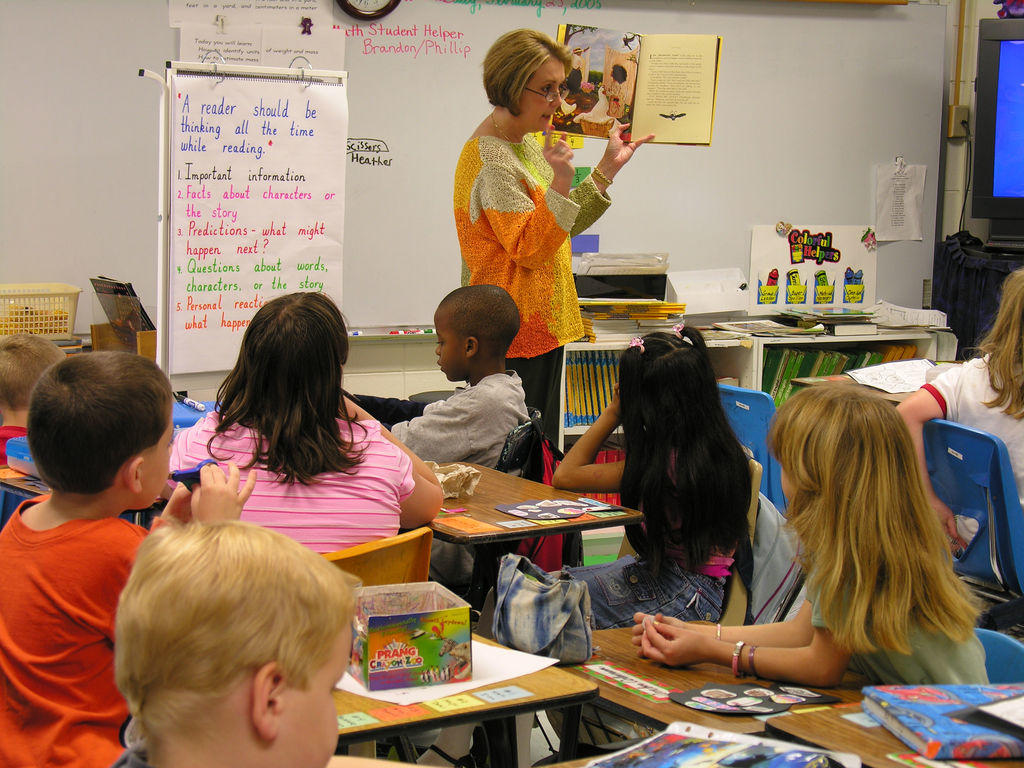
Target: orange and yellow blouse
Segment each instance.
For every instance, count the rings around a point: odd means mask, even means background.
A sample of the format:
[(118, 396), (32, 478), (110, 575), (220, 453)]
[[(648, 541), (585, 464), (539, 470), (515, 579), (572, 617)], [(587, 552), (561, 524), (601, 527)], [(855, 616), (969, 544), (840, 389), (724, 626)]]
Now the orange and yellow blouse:
[(571, 267), (570, 237), (585, 230), (602, 215), (611, 203), (589, 176), (566, 197), (548, 188), (554, 174), (543, 156), (542, 149), (532, 135), (527, 135), (519, 145), (492, 137), (476, 137), (465, 144), (457, 165), (454, 184), (454, 214), (463, 262), (469, 273), (468, 284), (493, 284), (505, 288), (516, 302), (521, 318), (521, 328), (508, 352), (508, 357), (535, 357), (582, 337), (583, 329)]

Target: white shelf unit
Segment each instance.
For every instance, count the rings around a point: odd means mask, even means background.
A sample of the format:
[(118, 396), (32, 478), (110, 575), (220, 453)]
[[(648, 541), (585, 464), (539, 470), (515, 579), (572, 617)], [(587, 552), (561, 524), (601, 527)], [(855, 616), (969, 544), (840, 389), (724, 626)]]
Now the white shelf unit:
[[(708, 340), (716, 373), (719, 377), (730, 376), (739, 380), (742, 386), (748, 386), (742, 382), (749, 379), (752, 339)], [(567, 363), (574, 357), (582, 353), (611, 351), (620, 352), (627, 347), (628, 341), (616, 340), (614, 341), (599, 341), (595, 343), (579, 342), (566, 344), (560, 387), (560, 413), (558, 443), (559, 447), (564, 450), (565, 438), (582, 435), (588, 429), (588, 425), (565, 427), (567, 395)]]
[[(741, 387), (760, 390), (765, 348), (772, 346), (811, 346), (839, 350), (854, 348), (873, 343), (898, 342), (913, 342), (917, 347), (917, 357), (936, 359), (937, 340), (935, 331), (915, 329), (911, 330), (880, 330), (875, 334), (836, 337), (832, 335), (751, 337), (739, 339), (719, 340), (708, 340), (709, 352), (717, 377), (732, 377), (738, 380)], [(566, 439), (583, 434), (589, 426), (565, 427), (567, 389), (566, 384), (566, 367), (563, 363), (560, 391), (559, 447), (564, 450)], [(566, 361), (582, 353), (602, 351), (620, 351), (626, 348), (628, 341), (616, 340), (592, 343), (576, 342), (565, 345)]]

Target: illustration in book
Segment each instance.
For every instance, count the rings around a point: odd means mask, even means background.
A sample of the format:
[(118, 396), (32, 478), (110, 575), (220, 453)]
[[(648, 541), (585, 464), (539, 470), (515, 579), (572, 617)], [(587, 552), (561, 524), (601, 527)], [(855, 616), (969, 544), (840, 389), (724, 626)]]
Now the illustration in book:
[(582, 25), (559, 25), (558, 40), (570, 49), (572, 58), (562, 98), (552, 118), (553, 129), (581, 135), (606, 138), (615, 121), (631, 124), (634, 137), (654, 134), (655, 143), (710, 144), (718, 69), (720, 38), (714, 35), (643, 35)]
[(591, 768), (632, 768), (639, 765), (645, 768), (711, 768), (715, 766), (729, 766), (735, 768), (839, 768), (841, 764), (826, 754), (794, 746), (789, 749), (775, 743), (748, 743), (699, 738), (673, 733), (663, 733), (611, 756), (592, 762)]

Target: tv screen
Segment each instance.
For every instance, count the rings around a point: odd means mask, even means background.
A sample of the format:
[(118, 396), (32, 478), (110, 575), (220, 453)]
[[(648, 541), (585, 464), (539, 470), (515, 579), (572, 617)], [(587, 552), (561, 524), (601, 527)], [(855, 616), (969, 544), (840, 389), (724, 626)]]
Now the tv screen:
[(977, 218), (991, 218), (991, 242), (1024, 240), (1024, 19), (987, 19), (980, 22), (976, 87), (975, 152), (973, 179), (972, 213)]

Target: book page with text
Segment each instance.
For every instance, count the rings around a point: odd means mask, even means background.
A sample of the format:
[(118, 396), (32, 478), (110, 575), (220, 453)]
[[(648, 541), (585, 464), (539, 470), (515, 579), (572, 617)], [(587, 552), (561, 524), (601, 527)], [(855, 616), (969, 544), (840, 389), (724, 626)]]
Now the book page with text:
[(643, 35), (640, 52), (632, 134), (638, 137), (654, 132), (656, 143), (711, 144), (711, 140), (721, 38), (714, 35), (665, 35)]

